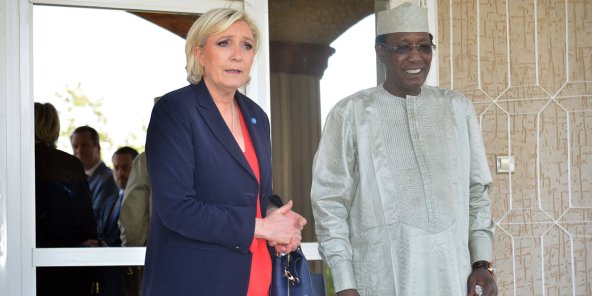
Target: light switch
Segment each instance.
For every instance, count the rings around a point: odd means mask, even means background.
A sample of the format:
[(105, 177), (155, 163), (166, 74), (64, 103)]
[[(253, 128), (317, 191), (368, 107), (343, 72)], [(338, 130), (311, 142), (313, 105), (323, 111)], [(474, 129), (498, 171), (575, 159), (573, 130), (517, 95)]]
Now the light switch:
[(514, 158), (515, 157), (506, 155), (504, 156), (496, 156), (496, 173), (501, 174), (507, 174), (512, 172), (513, 174), (515, 167)]

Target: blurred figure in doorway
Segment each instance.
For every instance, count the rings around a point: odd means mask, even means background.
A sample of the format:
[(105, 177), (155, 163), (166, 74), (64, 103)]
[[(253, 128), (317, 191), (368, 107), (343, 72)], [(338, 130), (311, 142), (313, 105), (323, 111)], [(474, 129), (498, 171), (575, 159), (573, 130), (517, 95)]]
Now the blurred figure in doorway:
[[(148, 174), (145, 153), (143, 152), (134, 159), (121, 206), (121, 210), (119, 220), (119, 226), (121, 233), (121, 241), (123, 247), (139, 247), (146, 246), (148, 236), (150, 219), (152, 208), (152, 201), (150, 181)], [(143, 277), (143, 266), (128, 266), (125, 271), (125, 284), (127, 296), (137, 296), (141, 295), (141, 285)]]
[(132, 164), (138, 153), (136, 150), (128, 146), (124, 146), (116, 150), (112, 156), (112, 160), (114, 167), (112, 177), (118, 188), (118, 192), (114, 199), (108, 199), (100, 214), (98, 225), (97, 224), (99, 238), (106, 246), (115, 247), (120, 247), (121, 245), (120, 230), (118, 224), (120, 213), (121, 205), (128, 180), (132, 168)]
[(73, 153), (82, 163), (87, 176), (92, 196), (92, 205), (97, 225), (101, 224), (99, 220), (102, 211), (103, 213), (107, 204), (112, 204), (116, 198), (119, 191), (114, 181), (111, 169), (105, 165), (101, 158), (101, 150), (98, 132), (93, 128), (89, 126), (80, 126), (74, 130), (70, 137)]
[[(108, 199), (99, 215), (97, 228), (98, 230), (98, 236), (102, 246), (109, 247), (121, 247), (120, 231), (118, 224), (120, 213), (121, 204), (127, 184), (133, 161), (139, 153), (131, 147), (125, 146), (116, 150), (112, 157), (113, 167), (114, 165), (112, 177), (119, 190), (114, 199)], [(125, 275), (125, 267), (117, 266), (109, 266), (107, 267), (100, 267), (99, 277), (98, 281), (101, 288), (101, 295), (117, 296), (121, 296), (125, 295), (124, 281)]]
[[(49, 103), (34, 103), (35, 129), (36, 231), (36, 242), (38, 248), (54, 247), (58, 248), (71, 247), (91, 247), (98, 246), (96, 226), (91, 203), (91, 195), (87, 179), (82, 165), (79, 159), (67, 153), (56, 149), (56, 144), (60, 130), (58, 113), (54, 106)], [(37, 295), (89, 295), (91, 290), (91, 280), (88, 268), (72, 267), (43, 267), (37, 269)]]

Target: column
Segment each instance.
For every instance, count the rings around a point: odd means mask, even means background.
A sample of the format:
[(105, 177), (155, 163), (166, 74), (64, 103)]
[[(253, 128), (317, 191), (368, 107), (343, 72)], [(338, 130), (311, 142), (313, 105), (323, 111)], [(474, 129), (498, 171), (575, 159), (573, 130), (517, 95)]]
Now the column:
[(304, 242), (316, 241), (310, 198), (310, 192), (312, 176), (312, 162), (319, 142), (321, 131), (320, 92), (320, 80), (327, 65), (328, 58), (336, 51), (332, 48), (326, 45), (280, 41), (270, 41), (271, 92), (271, 117), (273, 161), (274, 192), (280, 195), (285, 203), (291, 198), (294, 202), (294, 210), (304, 216), (309, 221), (302, 234)]

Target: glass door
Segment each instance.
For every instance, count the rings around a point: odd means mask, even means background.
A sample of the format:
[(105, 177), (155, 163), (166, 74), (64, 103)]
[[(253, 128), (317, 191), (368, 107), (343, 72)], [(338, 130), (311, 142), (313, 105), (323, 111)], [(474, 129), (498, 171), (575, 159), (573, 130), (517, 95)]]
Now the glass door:
[[(173, 35), (166, 42), (169, 49), (156, 48), (151, 40), (154, 36), (137, 30), (127, 36), (116, 37), (115, 33), (109, 34), (105, 29), (118, 18), (141, 18), (132, 12), (198, 14), (213, 8), (231, 5), (244, 7), (259, 26), (263, 34), (263, 44), (253, 67), (251, 83), (245, 91), (247, 95), (255, 99), (265, 110), (269, 110), (269, 86), (267, 0), (226, 1), (218, 0), (169, 0), (121, 1), (117, 0), (85, 1), (72, 0), (20, 1), (0, 0), (0, 8), (6, 12), (0, 15), (0, 58), (0, 74), (2, 90), (0, 94), (0, 163), (0, 294), (17, 295), (36, 295), (35, 273), (36, 267), (78, 266), (142, 265), (145, 248), (35, 248), (35, 210), (34, 171), (33, 102), (52, 102), (60, 106), (62, 121), (62, 131), (71, 125), (85, 124), (76, 120), (95, 117), (95, 125), (104, 124), (114, 147), (128, 145), (143, 149), (143, 130), (146, 126), (154, 97), (184, 85), (184, 64), (174, 59), (184, 60), (183, 40)], [(76, 27), (83, 27), (82, 20), (66, 16), (43, 19), (43, 14), (49, 10), (69, 9), (83, 15), (82, 7), (89, 10), (101, 9), (102, 18), (94, 19), (100, 29), (94, 32), (89, 29), (75, 32)], [(134, 121), (134, 130), (118, 135), (123, 126), (129, 126), (120, 118), (140, 114)], [(139, 84), (131, 84), (141, 72), (154, 75), (159, 83), (149, 82), (145, 76)], [(157, 67), (163, 60), (180, 68), (159, 73)], [(156, 26), (148, 21), (139, 22), (123, 21), (121, 30), (128, 26)], [(86, 99), (95, 109), (80, 108), (71, 98)], [(66, 140), (60, 140), (59, 147), (66, 152), (72, 153)], [(112, 35), (113, 41), (98, 41), (100, 35)], [(110, 163), (111, 152), (103, 151), (102, 159)], [(60, 82), (58, 72), (75, 79)], [(126, 51), (130, 40), (138, 48), (133, 52)], [(53, 31), (43, 31), (49, 25), (62, 24)], [(123, 70), (134, 67), (137, 74)], [(162, 35), (171, 34), (162, 28)], [(157, 84), (155, 89), (146, 84)], [(69, 36), (59, 36), (66, 31)], [(86, 21), (94, 21), (89, 15)], [(111, 122), (119, 128), (111, 128)], [(180, 48), (180, 52), (169, 53)], [(127, 111), (117, 111), (119, 107)], [(99, 61), (99, 65), (90, 62)]]

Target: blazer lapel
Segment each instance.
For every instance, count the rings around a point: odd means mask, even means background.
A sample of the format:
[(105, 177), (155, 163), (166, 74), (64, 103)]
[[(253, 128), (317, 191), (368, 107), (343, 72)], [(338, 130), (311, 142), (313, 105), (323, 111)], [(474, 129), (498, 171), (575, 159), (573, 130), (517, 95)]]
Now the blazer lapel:
[(263, 188), (263, 184), (271, 172), (267, 169), (268, 165), (268, 160), (271, 158), (266, 149), (266, 144), (267, 138), (265, 134), (266, 133), (261, 131), (264, 130), (261, 125), (264, 118), (259, 118), (252, 110), (253, 105), (246, 100), (243, 99), (243, 95), (239, 93), (237, 96), (237, 101), (241, 110), (244, 119), (256, 153), (259, 164), (260, 172), (260, 178)]
[(218, 140), (227, 151), (251, 176), (255, 177), (238, 144), (232, 135), (214, 102), (203, 80), (197, 85), (192, 85), (196, 93), (197, 101), (197, 109), (204, 119), (206, 124)]

